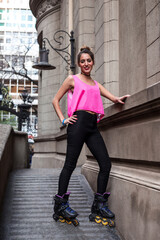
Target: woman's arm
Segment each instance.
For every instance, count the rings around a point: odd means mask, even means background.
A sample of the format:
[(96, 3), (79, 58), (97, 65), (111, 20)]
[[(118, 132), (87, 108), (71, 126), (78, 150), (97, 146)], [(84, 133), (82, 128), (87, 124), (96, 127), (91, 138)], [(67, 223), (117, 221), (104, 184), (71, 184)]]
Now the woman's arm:
[[(57, 93), (54, 97), (52, 101), (52, 103), (57, 115), (62, 123), (63, 119), (64, 120), (64, 116), (61, 110), (59, 103), (61, 99), (65, 94), (68, 90), (74, 88), (74, 80), (72, 76), (71, 75), (67, 77), (60, 88)], [(76, 116), (75, 118), (74, 115), (72, 117), (68, 118), (64, 121), (65, 124), (67, 123), (71, 123), (76, 120)]]
[(117, 97), (112, 94), (99, 83), (98, 83), (100, 91), (100, 94), (104, 97), (108, 98), (110, 100), (115, 103), (119, 103), (124, 104), (124, 103), (126, 99), (127, 98), (131, 95), (125, 95), (121, 97)]

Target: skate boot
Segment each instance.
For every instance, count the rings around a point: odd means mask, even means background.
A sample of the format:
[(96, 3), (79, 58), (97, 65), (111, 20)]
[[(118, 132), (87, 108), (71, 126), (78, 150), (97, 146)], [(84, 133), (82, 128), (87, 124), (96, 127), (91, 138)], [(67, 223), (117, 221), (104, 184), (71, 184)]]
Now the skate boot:
[(63, 223), (66, 222), (68, 224), (74, 223), (73, 224), (74, 226), (78, 226), (79, 224), (78, 220), (76, 218), (78, 215), (78, 213), (71, 208), (70, 209), (68, 200), (70, 193), (65, 193), (63, 196), (55, 195), (54, 200), (55, 200), (54, 211), (53, 218), (55, 221), (59, 221)]
[(108, 205), (108, 198), (110, 195), (110, 193), (104, 193), (103, 195), (98, 193), (94, 195), (95, 196), (93, 204), (91, 208), (91, 214), (89, 216), (89, 220), (91, 221), (95, 221), (97, 223), (101, 223), (106, 226), (113, 227), (115, 227), (115, 222), (114, 220), (115, 214), (109, 210)]

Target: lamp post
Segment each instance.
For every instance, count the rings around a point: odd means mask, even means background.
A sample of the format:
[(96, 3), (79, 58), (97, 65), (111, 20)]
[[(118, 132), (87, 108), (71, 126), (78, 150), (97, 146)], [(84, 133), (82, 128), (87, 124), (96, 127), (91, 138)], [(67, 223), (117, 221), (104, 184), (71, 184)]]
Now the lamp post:
[[(22, 123), (24, 123), (27, 119), (27, 130), (29, 129), (30, 117), (29, 119), (30, 113), (29, 111), (32, 105), (31, 104), (27, 104), (30, 103), (32, 103), (33, 100), (28, 93), (29, 92), (25, 89), (24, 89), (20, 96), (23, 101), (23, 103), (18, 105), (19, 111), (18, 126), (18, 130), (21, 131), (22, 129)], [(27, 103), (25, 102), (29, 102)]]
[[(58, 30), (60, 31), (56, 31), (53, 38), (56, 43), (59, 43), (59, 45), (62, 45), (64, 38), (62, 34), (64, 34), (69, 37), (70, 43), (66, 46), (62, 48), (55, 48), (46, 37), (42, 38), (41, 41), (40, 45), (42, 45), (42, 48), (40, 48), (39, 55), (40, 55), (40, 59), (39, 63), (33, 65), (32, 67), (41, 70), (51, 70), (57, 68), (48, 63), (48, 58), (49, 50), (46, 49), (46, 42), (48, 42), (49, 46), (55, 51), (56, 51), (59, 56), (65, 61), (67, 65), (69, 65), (72, 72), (74, 73), (75, 69), (74, 50), (74, 44), (75, 40), (74, 37), (74, 33), (72, 30), (69, 35), (69, 33), (63, 30)], [(69, 49), (69, 45), (71, 48), (71, 53), (72, 54), (68, 53), (67, 49)], [(57, 34), (59, 34), (58, 40), (57, 39)], [(65, 53), (65, 56), (62, 55), (62, 53)]]
[(2, 84), (0, 82), (0, 103), (1, 103), (3, 98), (2, 89)]
[[(7, 103), (5, 100), (5, 96), (3, 96), (3, 92), (2, 91), (3, 86), (0, 82), (0, 110), (10, 112), (12, 114), (16, 115), (18, 118), (18, 130), (21, 131), (22, 129), (22, 123), (24, 123), (27, 119), (27, 130), (29, 129), (30, 117), (29, 119), (30, 114), (29, 109), (30, 109), (32, 105), (31, 104), (32, 102), (33, 100), (29, 94), (28, 93), (26, 89), (25, 88), (20, 96), (23, 101), (23, 103), (18, 105), (19, 110), (18, 112), (13, 109), (14, 105), (11, 99)], [(25, 102), (29, 102), (27, 103)]]

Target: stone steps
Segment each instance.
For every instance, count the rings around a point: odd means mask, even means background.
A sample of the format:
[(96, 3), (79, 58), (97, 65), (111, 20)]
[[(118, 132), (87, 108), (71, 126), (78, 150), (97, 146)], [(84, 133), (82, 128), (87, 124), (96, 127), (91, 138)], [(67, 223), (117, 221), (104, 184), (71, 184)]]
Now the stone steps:
[(74, 225), (63, 224), (59, 222), (55, 222), (52, 217), (53, 211), (53, 206), (52, 201), (53, 197), (57, 192), (58, 177), (61, 169), (24, 169), (15, 171), (10, 174), (0, 218), (0, 240), (56, 240), (62, 239), (69, 240), (95, 240), (99, 239), (114, 240), (122, 240), (115, 229), (111, 229), (95, 223), (89, 222), (88, 217), (93, 199), (93, 193), (86, 180), (83, 175), (80, 174), (80, 170), (78, 168), (73, 174), (70, 181), (69, 190), (71, 191), (70, 202), (71, 207), (76, 210), (79, 214), (78, 218), (81, 224), (77, 227), (72, 226)]

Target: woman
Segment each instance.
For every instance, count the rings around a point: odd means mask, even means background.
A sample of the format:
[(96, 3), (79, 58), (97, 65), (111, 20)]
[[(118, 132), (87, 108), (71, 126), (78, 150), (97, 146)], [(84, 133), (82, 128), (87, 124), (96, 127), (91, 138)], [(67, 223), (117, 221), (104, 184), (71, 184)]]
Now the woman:
[[(63, 125), (68, 125), (67, 132), (67, 150), (65, 163), (60, 175), (59, 180), (58, 193), (54, 198), (55, 202), (53, 219), (58, 220), (61, 216), (67, 219), (75, 219), (78, 214), (74, 210), (69, 207), (68, 201), (69, 193), (67, 193), (68, 184), (72, 173), (75, 168), (80, 153), (84, 143), (85, 142), (99, 164), (100, 169), (97, 181), (97, 192), (92, 206), (90, 220), (94, 220), (93, 214), (99, 215), (102, 217), (113, 218), (114, 214), (107, 208), (107, 200), (110, 194), (105, 192), (107, 186), (111, 165), (110, 159), (104, 142), (98, 130), (97, 125), (104, 115), (104, 111), (101, 96), (107, 98), (113, 102), (123, 104), (125, 100), (130, 95), (126, 95), (122, 97), (115, 97), (100, 84), (91, 78), (91, 73), (94, 63), (94, 56), (89, 47), (82, 47), (78, 55), (78, 65), (81, 69), (81, 73), (73, 76), (68, 76), (65, 80), (54, 98), (52, 103), (59, 118)], [(65, 119), (60, 107), (59, 102), (66, 92), (68, 92), (68, 118)]]

